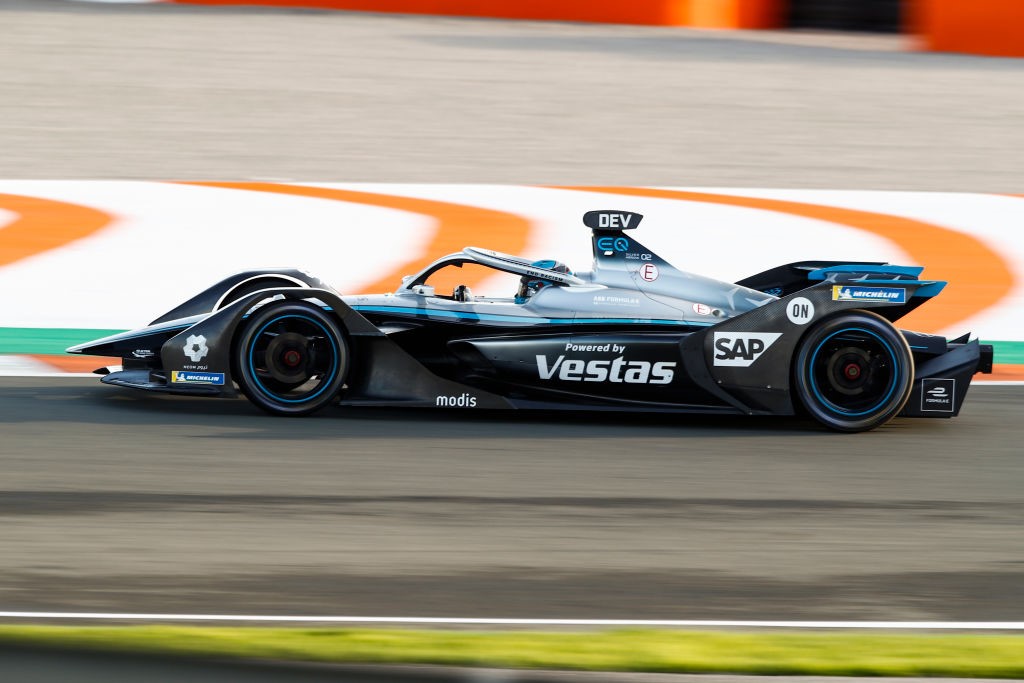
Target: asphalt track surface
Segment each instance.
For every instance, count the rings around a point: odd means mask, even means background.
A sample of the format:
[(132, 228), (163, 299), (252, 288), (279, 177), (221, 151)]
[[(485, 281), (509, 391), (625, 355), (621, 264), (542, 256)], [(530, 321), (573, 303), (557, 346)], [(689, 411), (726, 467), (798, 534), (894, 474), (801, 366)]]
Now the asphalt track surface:
[(872, 433), (839, 436), (796, 421), (729, 419), (334, 409), (304, 420), (265, 417), (246, 402), (162, 396), (109, 387), (87, 378), (2, 378), (0, 382), (0, 518), (0, 592), (5, 609), (204, 613), (571, 618), (1017, 620), (1024, 605), (1024, 456), (1024, 396), (1017, 387), (974, 387), (961, 417), (953, 420), (900, 420)]
[(1024, 60), (906, 52), (906, 38), (805, 33), (692, 31), (680, 29), (502, 21), (250, 8), (211, 8), (164, 5), (101, 5), (60, 0), (0, 0), (0, 178), (284, 179), (322, 181), (550, 183), (1022, 192)]
[[(1024, 423), (1024, 395), (1015, 387), (975, 388), (957, 420), (900, 421), (870, 434), (844, 436), (767, 420), (339, 411), (301, 420), (267, 419), (242, 401), (207, 401), (147, 395), (100, 386), (94, 379), (0, 379), (0, 603), (7, 610), (44, 610), (491, 617), (1019, 620), (1024, 606)], [(1024, 61), (900, 53), (900, 38), (804, 34), (754, 34), (313, 12), (76, 4), (50, 0), (0, 0), (0, 178), (180, 178), (646, 184), (1020, 191)]]

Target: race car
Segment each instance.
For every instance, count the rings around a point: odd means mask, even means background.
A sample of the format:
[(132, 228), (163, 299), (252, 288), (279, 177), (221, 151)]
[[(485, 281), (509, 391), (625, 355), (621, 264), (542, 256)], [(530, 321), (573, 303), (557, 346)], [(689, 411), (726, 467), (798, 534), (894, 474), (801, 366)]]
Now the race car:
[[(554, 260), (538, 261), (471, 246), (439, 259), (388, 294), (344, 296), (305, 271), (293, 269), (247, 271), (225, 279), (141, 328), (69, 348), (67, 352), (121, 358), (121, 369), (98, 369), (106, 384), (179, 394), (232, 397), (240, 390), (253, 404), (274, 415), (306, 415), (337, 401), (346, 406), (666, 412), (780, 416), (805, 415), (836, 431), (868, 431), (896, 417), (952, 417), (958, 415), (975, 372), (992, 372), (993, 350), (966, 335), (955, 339), (896, 329), (892, 323), (941, 292), (946, 282), (918, 279), (923, 269), (877, 262), (805, 261), (776, 267), (730, 284), (677, 269), (631, 236), (644, 217), (624, 210), (587, 211), (582, 222), (591, 230), (593, 262), (590, 272), (576, 272)], [(516, 288), (500, 296), (476, 296), (464, 283), (439, 291), (435, 285), (471, 266), (511, 275)]]

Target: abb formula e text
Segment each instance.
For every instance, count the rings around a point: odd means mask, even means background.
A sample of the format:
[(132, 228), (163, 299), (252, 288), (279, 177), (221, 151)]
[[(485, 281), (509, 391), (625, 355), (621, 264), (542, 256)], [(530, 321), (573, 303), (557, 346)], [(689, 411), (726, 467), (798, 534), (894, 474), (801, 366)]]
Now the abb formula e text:
[[(304, 415), (337, 401), (343, 406), (404, 406), (478, 409), (617, 410), (760, 415), (807, 415), (837, 431), (871, 430), (894, 417), (952, 417), (958, 414), (975, 372), (991, 372), (992, 349), (964, 336), (954, 339), (896, 329), (892, 323), (941, 292), (945, 282), (919, 279), (922, 268), (875, 263), (801, 262), (776, 267), (731, 284), (678, 270), (631, 236), (643, 216), (624, 211), (590, 211), (583, 219), (592, 232), (593, 262), (590, 272), (574, 272), (557, 261), (537, 261), (474, 247), (441, 258), (388, 294), (345, 296), (300, 270), (250, 271), (227, 278), (142, 328), (73, 347), (68, 352), (122, 357), (122, 369), (102, 377), (107, 384), (181, 394), (235, 397), (237, 388), (259, 407), (278, 415)], [(515, 288), (501, 296), (476, 296), (462, 283), (440, 291), (437, 286), (469, 267), (510, 274)]]

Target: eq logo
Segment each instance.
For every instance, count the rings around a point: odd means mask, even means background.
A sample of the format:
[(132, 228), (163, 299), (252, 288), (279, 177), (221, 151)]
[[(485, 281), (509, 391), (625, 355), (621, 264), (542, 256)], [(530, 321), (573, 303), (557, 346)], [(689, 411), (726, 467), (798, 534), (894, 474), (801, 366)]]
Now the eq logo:
[(781, 336), (781, 333), (718, 332), (714, 334), (714, 366), (749, 367)]
[(796, 297), (787, 304), (786, 309), (788, 319), (793, 323), (798, 325), (802, 325), (806, 324), (812, 320), (815, 313), (815, 309), (813, 303), (805, 297)]
[(629, 249), (629, 240), (625, 238), (621, 237), (614, 238), (610, 237), (601, 237), (596, 240), (598, 248), (605, 252), (609, 252), (613, 251), (618, 252), (627, 252)]

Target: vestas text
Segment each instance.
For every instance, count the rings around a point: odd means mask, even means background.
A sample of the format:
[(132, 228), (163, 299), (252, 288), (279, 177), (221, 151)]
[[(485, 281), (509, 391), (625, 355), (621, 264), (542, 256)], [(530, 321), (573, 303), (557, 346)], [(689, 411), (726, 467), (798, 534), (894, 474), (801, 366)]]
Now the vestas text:
[(669, 384), (673, 381), (676, 362), (666, 362), (628, 361), (621, 356), (611, 360), (596, 360), (568, 359), (563, 355), (559, 355), (552, 363), (545, 355), (537, 355), (536, 359), (540, 380), (552, 380), (557, 375), (557, 379), (564, 381), (603, 382), (638, 384)]

